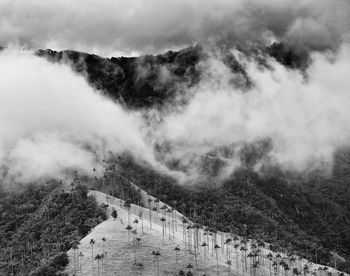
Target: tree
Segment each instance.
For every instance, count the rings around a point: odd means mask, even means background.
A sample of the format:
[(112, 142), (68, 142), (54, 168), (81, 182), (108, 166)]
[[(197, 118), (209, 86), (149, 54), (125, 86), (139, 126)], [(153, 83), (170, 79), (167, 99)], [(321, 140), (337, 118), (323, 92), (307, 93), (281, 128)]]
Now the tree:
[(164, 226), (166, 221), (167, 220), (163, 217), (162, 216), (160, 220), (162, 221), (162, 227), (163, 241), (163, 245), (164, 243), (165, 230), (165, 226)]
[(130, 232), (132, 229), (131, 225), (127, 225), (127, 227), (125, 228), (128, 232), (128, 240), (130, 243)]
[(149, 210), (149, 217), (150, 225), (150, 229), (152, 229), (152, 215), (151, 202), (153, 201), (149, 196), (148, 200)]
[(161, 255), (159, 251), (157, 250), (158, 251), (153, 251), (152, 254), (155, 258), (156, 259), (157, 269), (157, 275), (159, 276), (159, 256)]
[(180, 247), (178, 246), (177, 245), (174, 249), (174, 250), (176, 254), (176, 262), (178, 265), (178, 252), (180, 251)]
[(98, 262), (98, 276), (100, 275), (100, 268), (99, 264), (103, 257), (102, 255), (98, 254), (95, 256), (95, 258)]
[(191, 269), (193, 268), (192, 264), (188, 264), (186, 268), (189, 270), (187, 271), (191, 273)]
[(124, 206), (127, 210), (128, 214), (128, 223), (130, 226), (130, 217), (131, 213), (130, 215), (131, 207), (131, 203), (128, 201), (127, 200), (124, 204)]
[(101, 237), (103, 238), (101, 239), (103, 244), (103, 254), (105, 254), (105, 248), (106, 238), (105, 237)]
[(215, 244), (214, 249), (215, 249), (216, 259), (216, 264), (217, 274), (219, 274), (218, 269), (218, 249), (220, 249), (220, 246), (217, 244)]
[(136, 226), (135, 228), (136, 228), (137, 231), (137, 226), (139, 222), (137, 218), (135, 218), (133, 222)]
[(94, 259), (93, 254), (93, 248), (95, 244), (95, 240), (93, 239), (91, 239), (89, 243), (91, 247), (92, 259), (92, 263)]
[(79, 242), (74, 242), (72, 246), (72, 248), (74, 251), (74, 273), (76, 272), (77, 258), (78, 258), (77, 253), (78, 248), (79, 250), (78, 246)]
[(229, 271), (229, 276), (231, 275), (231, 267), (232, 263), (229, 259), (226, 263), (228, 265)]
[(137, 252), (139, 248), (141, 240), (141, 238), (136, 237), (133, 239), (134, 255), (134, 262), (136, 265), (137, 261)]
[(112, 213), (113, 214), (111, 214), (114, 220), (118, 217), (118, 215), (117, 211), (113, 208)]
[(204, 259), (205, 267), (205, 275), (207, 272), (207, 252), (206, 248), (208, 247), (208, 244), (204, 242), (203, 242), (201, 246), (204, 248), (204, 253), (205, 261)]

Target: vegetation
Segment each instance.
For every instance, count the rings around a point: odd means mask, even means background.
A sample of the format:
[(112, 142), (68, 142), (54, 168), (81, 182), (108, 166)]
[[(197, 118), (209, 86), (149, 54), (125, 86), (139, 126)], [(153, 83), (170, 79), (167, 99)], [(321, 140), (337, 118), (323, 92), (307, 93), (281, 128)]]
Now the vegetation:
[[(162, 201), (168, 203), (187, 216), (193, 221), (206, 226), (213, 230), (231, 232), (249, 238), (253, 238), (273, 244), (273, 250), (288, 251), (325, 265), (334, 266), (332, 252), (336, 252), (348, 261), (338, 263), (338, 267), (346, 271), (350, 257), (350, 212), (349, 201), (345, 199), (350, 197), (350, 190), (345, 187), (348, 180), (335, 169), (332, 178), (314, 177), (300, 178), (286, 174), (276, 170), (259, 175), (248, 169), (239, 170), (229, 179), (219, 185), (200, 185), (193, 187), (178, 185), (175, 180), (134, 162), (132, 158), (123, 158), (118, 164), (119, 170), (126, 178), (131, 180), (137, 185)], [(130, 197), (131, 201), (135, 203), (136, 197)]]
[(68, 258), (66, 253), (72, 246), (77, 245), (79, 240), (86, 235), (91, 228), (106, 219), (106, 216), (103, 209), (98, 206), (94, 198), (87, 196), (87, 190), (85, 187), (78, 185), (71, 191), (62, 190), (62, 185), (56, 182), (52, 182), (45, 185), (29, 185), (22, 191), (17, 193), (0, 191), (0, 242), (1, 246), (0, 257), (0, 275), (32, 275), (30, 276), (58, 275), (62, 269), (68, 262)]

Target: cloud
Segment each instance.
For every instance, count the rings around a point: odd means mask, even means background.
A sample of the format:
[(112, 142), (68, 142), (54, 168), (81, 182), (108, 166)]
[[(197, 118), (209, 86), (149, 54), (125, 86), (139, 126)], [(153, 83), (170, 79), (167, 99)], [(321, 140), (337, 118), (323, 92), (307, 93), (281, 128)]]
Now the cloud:
[(255, 42), (276, 39), (319, 50), (338, 47), (342, 41), (349, 39), (350, 25), (350, 4), (348, 0), (301, 0), (297, 1), (285, 0), (151, 0), (146, 2), (142, 0), (76, 0), (73, 5), (70, 1), (62, 0), (47, 1), (35, 0), (0, 0), (0, 43), (7, 44), (12, 43), (34, 48), (72, 49), (86, 51), (108, 56), (121, 54), (130, 55), (141, 53), (153, 53), (165, 50), (170, 48), (175, 49), (198, 42), (218, 40), (222, 43), (240, 43)]
[(139, 112), (127, 112), (119, 105), (104, 97), (90, 87), (82, 76), (78, 76), (66, 65), (49, 63), (45, 59), (37, 57), (28, 51), (12, 50), (5, 50), (0, 53), (0, 74), (2, 78), (0, 85), (0, 168), (6, 179), (22, 182), (34, 181), (41, 178), (50, 177), (65, 178), (68, 171), (77, 170), (81, 173), (90, 175), (94, 167), (100, 168), (103, 160), (109, 156), (109, 152), (116, 154), (120, 154), (126, 151), (140, 159), (155, 164), (151, 147), (145, 142), (143, 130), (144, 123)]
[(348, 76), (350, 75), (350, 45), (343, 45), (338, 54), (314, 54), (312, 58), (313, 62), (305, 73), (307, 77), (298, 71), (289, 70), (273, 60), (268, 58), (270, 69), (263, 67), (251, 58), (247, 58), (237, 50), (233, 50), (233, 54), (242, 61), (255, 86), (249, 91), (231, 87), (230, 80), (236, 76), (217, 58), (213, 57), (206, 62), (206, 69), (212, 78), (204, 77), (200, 84), (194, 88), (194, 97), (181, 112), (175, 112), (164, 118), (164, 122), (158, 130), (157, 141), (160, 145), (166, 145), (163, 158), (167, 162), (171, 164), (176, 161), (177, 166), (198, 177), (204, 172), (200, 170), (204, 159), (211, 158), (225, 162), (225, 175), (242, 165), (241, 153), (247, 145), (255, 145), (255, 149), (265, 151), (254, 167), (258, 170), (261, 165), (275, 165), (287, 170), (302, 171), (323, 167), (330, 169), (336, 149), (350, 145), (350, 84)]

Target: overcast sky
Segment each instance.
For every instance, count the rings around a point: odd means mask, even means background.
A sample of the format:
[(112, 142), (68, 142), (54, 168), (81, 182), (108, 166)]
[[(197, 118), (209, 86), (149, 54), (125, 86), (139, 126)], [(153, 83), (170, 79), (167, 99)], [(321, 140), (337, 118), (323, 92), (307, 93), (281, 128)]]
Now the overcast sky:
[(217, 39), (238, 43), (256, 41), (287, 40), (292, 43), (318, 49), (333, 48), (339, 45), (343, 40), (348, 40), (350, 27), (350, 0), (194, 0), (49, 0), (0, 0), (0, 44), (5, 45), (9, 44), (31, 48), (71, 49), (92, 52), (106, 56), (123, 54), (130, 55), (141, 53), (151, 53), (180, 48), (198, 42)]

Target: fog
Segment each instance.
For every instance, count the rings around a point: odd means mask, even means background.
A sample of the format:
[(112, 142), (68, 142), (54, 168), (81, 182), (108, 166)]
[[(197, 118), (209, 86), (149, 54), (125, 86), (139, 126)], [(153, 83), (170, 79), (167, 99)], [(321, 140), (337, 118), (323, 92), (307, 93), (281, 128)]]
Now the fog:
[(28, 51), (10, 49), (0, 52), (0, 74), (2, 78), (0, 85), (0, 159), (1, 168), (4, 179), (20, 182), (28, 182), (47, 177), (66, 178), (68, 173), (76, 170), (80, 173), (92, 175), (92, 168), (98, 168), (97, 173), (101, 173), (102, 160), (109, 157), (109, 152), (118, 154), (129, 151), (137, 158), (148, 161), (151, 165), (154, 161), (151, 148), (143, 141), (143, 122), (140, 115), (136, 112), (130, 113), (92, 89), (87, 83), (83, 76), (78, 76), (66, 65), (49, 63), (45, 59), (37, 57)]
[[(320, 168), (331, 170), (334, 153), (338, 148), (350, 145), (350, 80), (350, 45), (343, 45), (338, 54), (313, 54), (311, 58), (313, 61), (305, 73), (288, 69), (271, 58), (268, 58), (269, 69), (233, 49), (233, 53), (244, 65), (254, 84), (250, 91), (232, 87), (230, 80), (237, 77), (217, 58), (208, 59), (204, 68), (211, 77), (204, 77), (200, 84), (193, 89), (194, 96), (189, 105), (179, 112), (175, 112), (166, 117), (163, 124), (158, 131), (158, 143), (169, 145), (170, 151), (165, 153), (165, 161), (178, 160), (181, 167), (185, 167), (189, 173), (198, 178), (201, 172), (197, 169), (203, 162), (203, 156), (208, 155), (225, 161), (224, 178), (242, 165), (240, 153), (245, 146), (267, 141), (269, 145), (254, 167), (257, 172), (262, 165), (272, 165), (288, 170), (302, 172)], [(231, 153), (223, 152), (222, 148), (228, 148)]]

